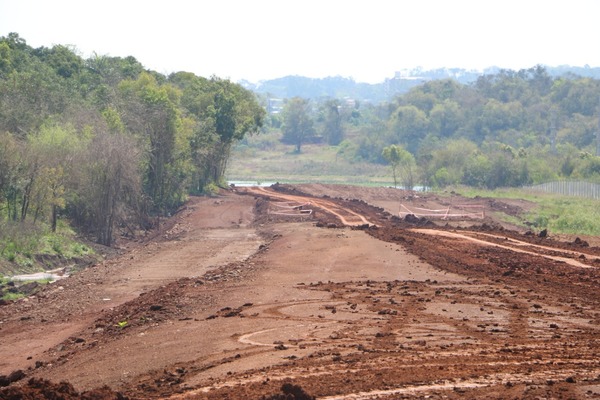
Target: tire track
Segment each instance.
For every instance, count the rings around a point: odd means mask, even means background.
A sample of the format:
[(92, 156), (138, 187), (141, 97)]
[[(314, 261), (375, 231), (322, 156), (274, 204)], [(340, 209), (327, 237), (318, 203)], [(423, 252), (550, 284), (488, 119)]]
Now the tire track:
[(255, 195), (264, 196), (275, 199), (289, 201), (294, 201), (300, 203), (306, 202), (308, 198), (311, 204), (338, 218), (343, 225), (350, 226), (371, 225), (375, 225), (364, 216), (348, 208), (339, 205), (331, 201), (311, 197), (285, 194), (276, 192), (263, 187), (254, 187), (252, 188), (247, 188), (246, 191)]
[[(526, 246), (531, 249), (556, 250), (548, 247), (528, 243), (511, 239), (507, 245), (502, 245), (492, 241), (481, 239), (465, 234), (434, 229), (411, 229), (415, 232), (433, 236), (441, 236), (447, 238), (463, 240), (469, 241), (476, 244), (486, 246), (490, 246), (511, 251), (518, 253), (542, 257), (547, 259), (564, 263), (580, 268), (595, 268), (592, 265), (586, 264), (571, 258), (567, 257), (547, 255), (540, 252), (525, 250), (518, 247), (521, 246)], [(581, 253), (570, 251), (567, 255), (578, 256), (585, 255)], [(488, 235), (491, 237), (498, 238), (497, 236)]]

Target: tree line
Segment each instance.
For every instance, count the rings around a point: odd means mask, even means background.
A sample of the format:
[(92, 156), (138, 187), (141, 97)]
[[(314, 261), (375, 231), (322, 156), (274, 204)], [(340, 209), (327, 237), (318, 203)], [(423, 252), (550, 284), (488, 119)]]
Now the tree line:
[[(462, 84), (450, 79), (428, 81), (387, 102), (378, 104), (345, 102), (339, 100), (291, 98), (287, 101), (281, 115), (275, 118), (281, 127), (283, 142), (294, 144), (298, 153), (307, 138), (319, 137), (339, 147), (340, 155), (354, 162), (391, 163), (395, 177), (405, 186), (413, 186), (416, 182), (433, 187), (461, 184), (489, 188), (526, 185), (562, 178), (600, 180), (600, 125), (600, 80), (568, 74), (552, 78), (542, 66), (517, 71), (503, 70), (496, 74), (482, 76), (471, 84)], [(273, 117), (266, 122), (273, 127)]]
[(145, 68), (132, 56), (122, 58), (97, 55), (84, 59), (68, 46), (31, 48), (16, 32), (0, 38), (0, 222), (33, 223), (47, 220), (54, 231), (59, 217), (64, 216), (82, 231), (94, 236), (100, 244), (113, 244), (117, 225), (130, 231), (151, 227), (155, 216), (168, 215), (184, 202), (188, 194), (211, 192), (222, 184), (232, 145), (246, 135), (257, 133), (263, 125), (265, 112), (253, 93), (226, 79), (200, 77), (188, 72), (178, 72), (166, 76)]
[[(396, 72), (394, 77), (386, 79), (379, 83), (367, 83), (357, 82), (351, 78), (338, 76), (322, 78), (312, 78), (300, 76), (289, 76), (261, 81), (258, 83), (244, 82), (244, 86), (261, 95), (268, 94), (277, 98), (286, 98), (299, 97), (315, 99), (321, 97), (340, 98), (349, 97), (363, 102), (368, 101), (375, 103), (386, 102), (392, 97), (403, 94), (426, 81), (452, 79), (462, 84), (471, 84), (484, 75), (495, 75), (501, 72), (503, 68), (492, 66), (481, 71), (477, 71), (461, 68), (445, 68), (427, 69), (420, 67)], [(562, 66), (545, 66), (544, 68), (551, 77), (559, 77), (568, 74), (574, 74), (579, 76), (600, 79), (600, 67), (560, 65)]]

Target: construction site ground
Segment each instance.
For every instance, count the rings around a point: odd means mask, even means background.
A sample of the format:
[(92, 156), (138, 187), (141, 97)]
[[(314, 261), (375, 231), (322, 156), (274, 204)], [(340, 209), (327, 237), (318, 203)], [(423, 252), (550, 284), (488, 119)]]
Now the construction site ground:
[[(458, 194), (409, 193), (398, 189), (309, 184), (296, 186), (276, 185), (270, 188), (233, 188), (217, 197), (195, 197), (151, 235), (133, 240), (123, 238), (117, 243), (119, 254), (45, 287), (32, 296), (0, 305), (0, 399), (44, 398), (133, 399), (373, 399), (425, 398), (434, 399), (482, 398), (565, 399), (600, 398), (600, 238), (546, 234), (501, 223), (503, 214), (521, 217), (534, 205), (517, 200), (463, 198)], [(431, 209), (464, 216), (447, 219), (411, 215), (399, 217), (401, 207), (414, 210)], [(472, 209), (483, 210), (474, 217)]]

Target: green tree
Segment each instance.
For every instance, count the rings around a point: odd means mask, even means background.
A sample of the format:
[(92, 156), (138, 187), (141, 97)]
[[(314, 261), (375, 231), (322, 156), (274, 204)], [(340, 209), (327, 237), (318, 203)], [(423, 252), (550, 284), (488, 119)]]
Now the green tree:
[(244, 138), (245, 135), (258, 133), (264, 122), (265, 112), (264, 108), (259, 105), (254, 94), (238, 85), (233, 83), (228, 80), (223, 80), (216, 78), (210, 79), (216, 87), (213, 101), (214, 109), (215, 132), (219, 138), (219, 146), (217, 147), (214, 173), (212, 177), (213, 182), (219, 183), (224, 176), (226, 168), (231, 152), (231, 147), (233, 143)]
[(596, 113), (598, 104), (598, 98), (600, 91), (600, 81), (590, 78), (581, 78), (575, 79), (559, 78), (554, 83), (552, 87), (551, 97), (568, 117), (576, 113), (586, 116), (591, 116)]
[(294, 144), (296, 153), (301, 153), (301, 147), (309, 137), (314, 134), (314, 123), (310, 111), (310, 105), (308, 100), (298, 97), (294, 97), (285, 104), (283, 112), (284, 117), (283, 134), (282, 141), (285, 143)]
[(85, 98), (97, 107), (102, 110), (108, 107), (115, 107), (119, 100), (119, 95), (118, 86), (121, 81), (126, 80), (137, 80), (144, 70), (143, 66), (132, 56), (123, 58), (117, 57), (100, 56), (96, 54), (86, 60), (80, 78), (80, 88), (85, 93)]
[(45, 65), (37, 65), (35, 70), (21, 72), (14, 71), (5, 79), (0, 81), (0, 130), (5, 130), (17, 134), (23, 138), (40, 127), (49, 116), (60, 115), (66, 111), (68, 105), (76, 101), (78, 97), (66, 83), (60, 81), (56, 74)]
[(582, 177), (596, 181), (600, 181), (600, 157), (592, 155), (588, 153), (581, 154), (582, 161), (578, 172)]
[(400, 146), (396, 145), (391, 145), (384, 148), (381, 156), (391, 165), (393, 174), (394, 186), (397, 187), (398, 179), (402, 182), (404, 189), (411, 190), (415, 187), (416, 173), (416, 164), (414, 156)]
[(487, 139), (496, 139), (501, 131), (507, 131), (512, 129), (520, 132), (524, 119), (525, 111), (521, 103), (517, 101), (506, 103), (491, 99), (484, 106), (480, 120), (482, 133)]
[(9, 74), (12, 70), (11, 50), (9, 44), (4, 41), (0, 41), (0, 78)]
[[(456, 184), (461, 182), (467, 160), (474, 154), (478, 153), (478, 148), (476, 144), (466, 139), (449, 139), (435, 144), (435, 148), (431, 149), (425, 157), (425, 154), (420, 154), (419, 158), (420, 164), (424, 172), (424, 177), (427, 184), (434, 186), (443, 186), (446, 184)], [(439, 172), (442, 168), (444, 172)]]
[(233, 143), (242, 139), (247, 135), (258, 133), (264, 124), (265, 110), (258, 102), (254, 94), (240, 86), (229, 81), (213, 77), (209, 80), (186, 72), (179, 72), (168, 77), (170, 82), (182, 91), (181, 104), (188, 114), (190, 125), (189, 143), (193, 168), (193, 191), (199, 191), (213, 183), (220, 184), (223, 180)]
[(17, 216), (17, 211), (18, 183), (20, 179), (19, 172), (21, 161), (21, 148), (20, 144), (11, 133), (5, 132), (0, 134), (0, 204), (6, 201), (7, 218), (16, 220)]
[(80, 152), (86, 147), (86, 138), (78, 134), (73, 127), (53, 124), (46, 124), (35, 134), (30, 136), (28, 145), (29, 165), (26, 183), (23, 193), (21, 220), (25, 220), (30, 207), (33, 207), (35, 221), (42, 215), (49, 213), (52, 232), (56, 230), (59, 211), (66, 206), (69, 179), (77, 167), (75, 162)]
[(429, 119), (432, 126), (432, 132), (434, 132), (441, 137), (451, 137), (457, 132), (463, 122), (462, 111), (458, 103), (451, 100), (447, 100), (442, 103), (439, 103), (434, 106), (429, 115)]
[(400, 106), (394, 111), (390, 119), (390, 142), (401, 143), (405, 145), (407, 150), (417, 154), (421, 140), (426, 136), (429, 126), (429, 122), (426, 113), (414, 106), (410, 105), (408, 106)]
[(174, 150), (180, 122), (180, 112), (178, 108), (178, 103), (180, 94), (179, 90), (170, 85), (161, 85), (152, 74), (142, 73), (138, 79), (122, 81), (119, 86), (125, 105), (124, 121), (129, 130), (139, 135), (140, 139), (144, 141), (147, 147), (146, 158), (147, 163), (144, 180), (145, 191), (150, 197), (156, 210), (160, 212), (166, 212), (180, 205), (185, 196), (185, 191), (181, 189), (180, 182), (188, 178), (174, 168)]
[(37, 56), (40, 60), (50, 66), (56, 73), (58, 75), (64, 78), (70, 78), (78, 75), (83, 67), (83, 60), (69, 47), (61, 45), (56, 45), (49, 49), (44, 47), (34, 50), (33, 54)]
[(142, 196), (140, 162), (142, 154), (134, 138), (128, 135), (119, 133), (113, 134), (101, 130), (93, 139), (79, 160), (82, 166), (81, 175), (76, 199), (72, 206), (76, 215), (76, 220), (82, 229), (93, 234), (98, 243), (108, 246), (112, 245), (114, 240), (114, 230), (117, 224), (132, 229), (131, 226), (144, 225), (143, 204)]
[(470, 186), (482, 188), (486, 186), (488, 180), (492, 169), (491, 163), (487, 156), (478, 152), (472, 154), (466, 158), (465, 165), (463, 170), (462, 183)]
[(341, 107), (339, 100), (328, 100), (323, 106), (324, 112), (323, 136), (327, 138), (328, 145), (338, 145), (344, 138), (344, 131), (342, 121), (342, 115), (340, 111)]

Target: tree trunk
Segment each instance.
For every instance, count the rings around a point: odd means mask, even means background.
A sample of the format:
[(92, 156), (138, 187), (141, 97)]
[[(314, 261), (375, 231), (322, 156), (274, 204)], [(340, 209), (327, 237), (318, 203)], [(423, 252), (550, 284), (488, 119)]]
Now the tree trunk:
[(53, 233), (56, 232), (57, 224), (58, 207), (55, 205), (52, 206), (51, 221), (51, 230)]

